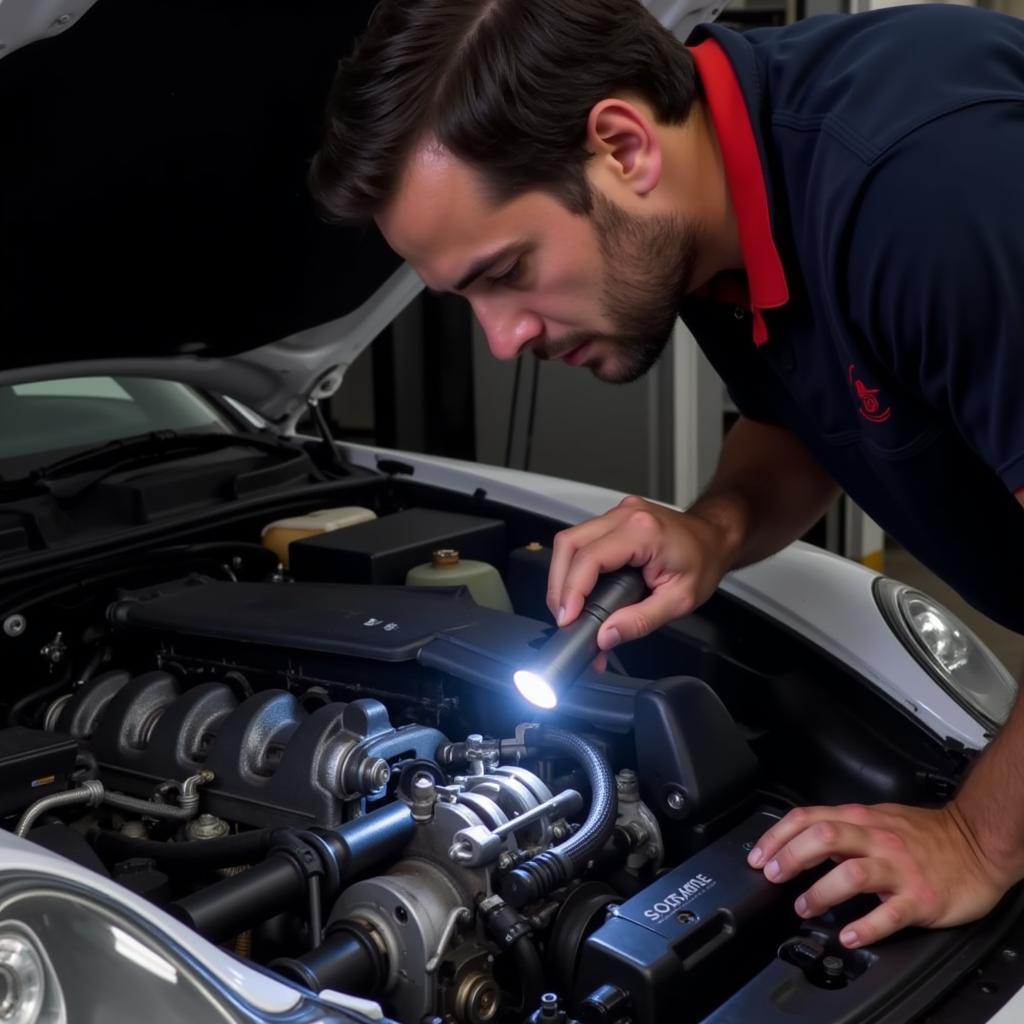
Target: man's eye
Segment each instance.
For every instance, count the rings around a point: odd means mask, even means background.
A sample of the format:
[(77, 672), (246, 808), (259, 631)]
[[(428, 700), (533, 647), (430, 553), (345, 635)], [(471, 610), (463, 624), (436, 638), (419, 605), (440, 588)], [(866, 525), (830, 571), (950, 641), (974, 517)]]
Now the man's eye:
[(510, 285), (514, 284), (520, 279), (522, 271), (522, 259), (517, 259), (506, 271), (501, 274), (490, 279), (492, 284), (497, 285)]

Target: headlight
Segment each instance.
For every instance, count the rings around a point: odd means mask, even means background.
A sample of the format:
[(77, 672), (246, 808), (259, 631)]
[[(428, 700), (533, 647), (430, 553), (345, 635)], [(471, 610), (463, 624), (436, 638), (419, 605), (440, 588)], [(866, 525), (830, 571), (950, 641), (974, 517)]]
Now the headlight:
[(268, 1024), (279, 1021), (295, 1024), (351, 1024), (359, 1019), (295, 989), (295, 1005), (282, 1015), (257, 1010), (242, 1000), (195, 958), (130, 910), (73, 884), (23, 876), (0, 885), (0, 1024), (69, 1024), (80, 1021), (179, 1024), (183, 1021), (200, 1021), (204, 1024)]
[(16, 921), (0, 921), (0, 1021), (11, 1024), (63, 1024), (66, 1014), (62, 992), (55, 979), (53, 968), (37, 936), (28, 928)]
[(994, 731), (1006, 721), (1016, 699), (1018, 686), (1006, 669), (969, 627), (942, 605), (922, 592), (888, 578), (878, 578), (874, 584), (874, 593), (885, 618), (903, 644), (938, 683), (982, 724)]

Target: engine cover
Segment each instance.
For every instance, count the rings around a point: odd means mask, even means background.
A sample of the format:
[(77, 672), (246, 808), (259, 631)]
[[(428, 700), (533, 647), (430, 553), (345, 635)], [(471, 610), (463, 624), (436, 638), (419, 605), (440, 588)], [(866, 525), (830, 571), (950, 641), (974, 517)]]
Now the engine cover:
[(633, 1024), (658, 1024), (665, 1019), (665, 1007), (673, 1007), (672, 1020), (696, 1021), (721, 1000), (722, 990), (734, 991), (741, 972), (754, 973), (765, 965), (755, 958), (775, 948), (766, 938), (774, 928), (782, 940), (797, 923), (789, 887), (772, 884), (745, 863), (752, 845), (777, 819), (764, 812), (757, 814), (612, 911), (609, 919), (588, 939), (583, 950), (574, 994), (577, 1005), (598, 987), (610, 983), (631, 996)]

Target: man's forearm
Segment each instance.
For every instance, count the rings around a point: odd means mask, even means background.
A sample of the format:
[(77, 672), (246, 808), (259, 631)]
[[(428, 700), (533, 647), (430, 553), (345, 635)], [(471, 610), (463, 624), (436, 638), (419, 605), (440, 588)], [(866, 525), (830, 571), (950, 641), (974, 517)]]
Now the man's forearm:
[(741, 418), (725, 438), (716, 474), (706, 492), (688, 511), (712, 524), (719, 530), (728, 568), (735, 569), (767, 557), (801, 536), (823, 515), (837, 494), (838, 488), (798, 439), (787, 430)]
[[(967, 836), (1010, 884), (1024, 877), (1024, 701), (1018, 698), (1009, 719), (975, 765), (952, 805)], [(1024, 488), (1015, 492), (1018, 500), (1024, 507)]]
[(1024, 877), (1024, 702), (1018, 699), (1009, 719), (986, 751), (980, 757), (951, 805), (969, 840), (1007, 886)]

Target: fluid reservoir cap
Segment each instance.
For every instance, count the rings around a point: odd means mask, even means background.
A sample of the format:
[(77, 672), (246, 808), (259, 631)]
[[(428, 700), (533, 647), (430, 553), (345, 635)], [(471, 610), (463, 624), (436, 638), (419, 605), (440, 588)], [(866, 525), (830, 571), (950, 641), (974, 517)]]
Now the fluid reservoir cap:
[(458, 565), (460, 561), (460, 554), (458, 550), (452, 549), (440, 549), (433, 552), (432, 563), (435, 568), (453, 567)]

